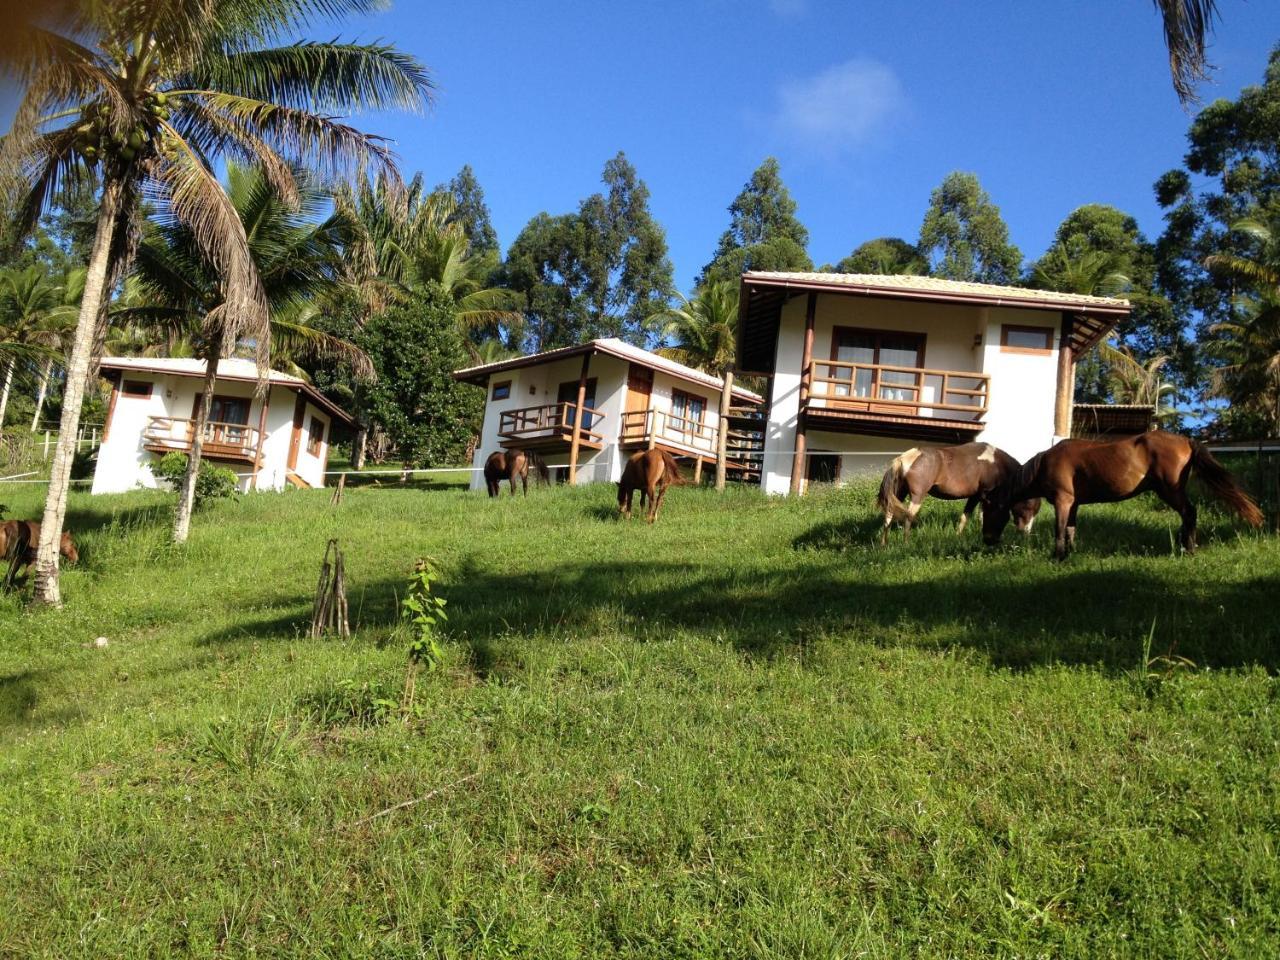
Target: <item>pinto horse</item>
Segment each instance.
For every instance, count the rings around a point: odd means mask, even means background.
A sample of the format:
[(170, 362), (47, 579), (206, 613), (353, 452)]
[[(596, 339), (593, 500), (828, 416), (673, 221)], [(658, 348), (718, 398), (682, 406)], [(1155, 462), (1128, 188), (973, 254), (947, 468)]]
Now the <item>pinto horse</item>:
[(500, 485), (504, 479), (509, 481), (511, 496), (515, 495), (517, 478), (522, 482), (524, 495), (527, 496), (529, 466), (533, 467), (539, 480), (545, 484), (550, 482), (549, 470), (544, 461), (535, 453), (529, 450), (513, 451), (498, 450), (491, 454), (486, 460), (483, 470), (489, 497), (496, 497), (500, 495)]
[[(0, 556), (9, 566), (3, 582), (6, 589), (12, 588), (16, 581), (18, 572), (24, 567), (28, 567), (36, 561), (41, 526), (40, 522), (11, 520), (0, 524)], [(60, 554), (73, 564), (79, 562), (78, 550), (69, 531), (63, 531), (60, 540)]]
[(1078, 507), (1082, 504), (1118, 502), (1151, 490), (1181, 516), (1180, 544), (1187, 553), (1195, 552), (1197, 511), (1187, 495), (1187, 483), (1192, 472), (1201, 479), (1212, 495), (1250, 526), (1261, 526), (1264, 516), (1255, 502), (1237, 485), (1230, 473), (1199, 442), (1159, 430), (1112, 441), (1067, 439), (1031, 458), (1008, 489), (1003, 502), (992, 511), (1002, 530), (1008, 518), (1007, 502), (1032, 496), (1043, 497), (1053, 504), (1056, 520), (1055, 557), (1062, 560), (1074, 545)]
[[(909, 539), (910, 529), (927, 496), (948, 500), (966, 499), (957, 532), (963, 532), (975, 507), (989, 498), (995, 491), (1002, 490), (1021, 468), (1018, 461), (1001, 449), (987, 443), (969, 443), (953, 446), (930, 448), (913, 448), (896, 457), (884, 474), (876, 502), (885, 515), (880, 544), (886, 545), (890, 528), (895, 519), (903, 523), (904, 539)], [(1039, 499), (1025, 499), (1010, 506), (1019, 530), (1028, 534), (1041, 504)], [(988, 511), (984, 506), (984, 533), (986, 528)], [(911, 504), (903, 503), (909, 495)]]
[(619, 510), (623, 517), (630, 520), (633, 496), (637, 489), (641, 492), (641, 508), (648, 504), (646, 519), (651, 525), (656, 519), (668, 486), (684, 482), (678, 465), (674, 457), (667, 451), (655, 448), (638, 453), (629, 458), (618, 485), (618, 500)]

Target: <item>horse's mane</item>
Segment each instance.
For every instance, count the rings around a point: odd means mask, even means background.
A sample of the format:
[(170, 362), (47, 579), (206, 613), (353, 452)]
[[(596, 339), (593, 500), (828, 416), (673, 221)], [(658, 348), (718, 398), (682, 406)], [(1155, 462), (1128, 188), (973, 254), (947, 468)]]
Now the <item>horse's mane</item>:
[(1010, 488), (1009, 493), (1011, 502), (1023, 499), (1036, 482), (1046, 451), (1041, 451), (1024, 463), (1019, 465), (1018, 469), (1012, 472), (1009, 480)]
[(525, 449), (524, 454), (529, 465), (533, 467), (539, 480), (545, 484), (550, 484), (550, 479), (549, 468), (537, 452)]

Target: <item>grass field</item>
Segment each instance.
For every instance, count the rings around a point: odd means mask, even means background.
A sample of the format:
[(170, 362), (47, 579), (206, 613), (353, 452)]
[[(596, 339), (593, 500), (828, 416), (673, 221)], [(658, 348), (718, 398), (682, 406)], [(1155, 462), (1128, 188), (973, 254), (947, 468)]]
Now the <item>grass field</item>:
[[(0, 955), (398, 957), (1278, 956), (1280, 949), (1280, 541), (1238, 530), (1206, 509), (1199, 555), (1174, 554), (1175, 516), (1152, 501), (1081, 510), (1079, 553), (1061, 565), (1050, 561), (1048, 511), (1032, 536), (991, 552), (952, 534), (956, 506), (930, 502), (912, 544), (877, 548), (868, 488), (777, 502), (752, 491), (674, 490), (657, 527), (615, 521), (610, 487), (583, 487), (491, 502), (460, 490), (352, 489), (336, 509), (325, 491), (247, 496), (200, 513), (186, 549), (167, 546), (168, 495), (74, 496), (70, 516), (84, 560), (65, 576), (63, 610), (28, 614), (13, 596), (0, 601)], [(439, 560), (451, 619), (443, 668), (418, 680), (422, 716), (408, 723), (381, 715), (379, 702), (398, 698), (406, 661), (394, 614), (417, 556)], [(345, 545), (355, 638), (313, 641), (305, 635), (322, 549), (332, 535)], [(39, 488), (2, 491), (13, 515), (35, 515)]]

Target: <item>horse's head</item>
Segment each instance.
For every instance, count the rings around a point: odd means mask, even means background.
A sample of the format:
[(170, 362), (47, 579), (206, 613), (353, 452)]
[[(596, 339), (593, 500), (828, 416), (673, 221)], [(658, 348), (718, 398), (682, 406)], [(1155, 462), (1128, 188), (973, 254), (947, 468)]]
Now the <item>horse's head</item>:
[(1041, 507), (1041, 498), (1033, 498), (1016, 502), (1012, 507), (1012, 516), (1017, 530), (1024, 535), (1030, 534), (1033, 523)]
[(79, 557), (77, 548), (70, 533), (66, 531), (61, 534), (60, 547), (60, 553), (72, 564), (78, 563)]

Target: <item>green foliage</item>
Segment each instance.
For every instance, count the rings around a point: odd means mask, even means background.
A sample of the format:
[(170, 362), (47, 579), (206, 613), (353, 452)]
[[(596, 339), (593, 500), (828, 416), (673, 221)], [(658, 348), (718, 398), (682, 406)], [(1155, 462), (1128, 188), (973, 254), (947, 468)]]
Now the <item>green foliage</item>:
[(718, 375), (732, 368), (735, 357), (740, 285), (736, 279), (709, 281), (698, 290), (692, 299), (682, 299), (681, 306), (664, 310), (660, 316), (665, 323), (663, 335), (672, 344), (659, 352), (685, 364)]
[(449, 222), (459, 224), (468, 240), (472, 254), (480, 257), (499, 254), (499, 246), (496, 232), (492, 225), (489, 209), (484, 197), (483, 189), (477, 179), (471, 166), (467, 164), (446, 184), (437, 187), (435, 191), (448, 194), (453, 199), (454, 209)]
[(410, 664), (432, 672), (439, 666), (444, 652), (440, 646), (440, 627), (448, 618), (444, 610), (446, 600), (432, 592), (432, 584), (440, 579), (435, 563), (427, 558), (419, 558), (415, 564), (406, 595), (401, 602), (400, 616), (411, 636), (407, 650)]
[(534, 351), (613, 336), (644, 346), (652, 335), (652, 318), (673, 293), (672, 273), (664, 231), (648, 211), (649, 190), (622, 152), (605, 164), (602, 178), (608, 192), (595, 194), (582, 201), (577, 212), (554, 217), (542, 212), (529, 222), (509, 249), (503, 273), (508, 286), (524, 295), (526, 320), (525, 346)]
[(1009, 240), (1008, 228), (996, 207), (973, 173), (953, 172), (945, 177), (941, 185), (933, 191), (922, 225), (918, 248), (931, 265), (933, 275), (947, 279), (1010, 285), (1020, 281), (1022, 253)]
[(900, 238), (894, 237), (881, 237), (862, 243), (835, 265), (834, 272), (857, 274), (896, 275), (924, 275), (929, 273), (929, 262), (916, 246)]
[(299, 707), (304, 716), (312, 722), (324, 728), (349, 725), (372, 726), (387, 722), (399, 713), (399, 702), (396, 691), (391, 685), (381, 681), (357, 681), (350, 679), (343, 679), (331, 684), (327, 684), (310, 694), (300, 698)]
[[(237, 496), (238, 478), (233, 470), (215, 465), (207, 460), (201, 460), (195, 487), (194, 506), (199, 508), (221, 499), (233, 498)], [(162, 456), (151, 463), (152, 474), (158, 479), (167, 482), (176, 490), (182, 482), (188, 466), (188, 454), (173, 451)]]
[(704, 268), (697, 281), (699, 286), (714, 280), (737, 280), (745, 271), (806, 271), (814, 268), (806, 250), (809, 237), (807, 230), (796, 217), (796, 203), (781, 178), (778, 160), (769, 156), (755, 171), (728, 209), (731, 216), (730, 225), (720, 239), (714, 257)]
[(371, 318), (358, 335), (358, 343), (373, 363), (378, 379), (359, 388), (360, 406), (384, 429), (397, 449), (400, 461), (407, 465), (451, 465), (463, 461), (468, 444), (478, 429), (483, 410), (484, 392), (453, 380), (452, 371), (466, 365), (468, 358), (457, 329), (453, 298), (437, 284), (430, 284), (417, 294)]

